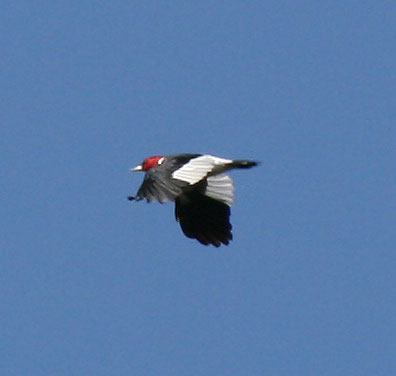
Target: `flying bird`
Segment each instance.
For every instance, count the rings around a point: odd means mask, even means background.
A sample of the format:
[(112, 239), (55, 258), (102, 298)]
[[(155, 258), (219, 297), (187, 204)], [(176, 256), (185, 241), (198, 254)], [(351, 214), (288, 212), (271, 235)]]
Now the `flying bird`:
[(257, 162), (249, 160), (232, 160), (205, 154), (177, 154), (165, 156), (158, 155), (147, 158), (140, 164), (129, 171), (145, 171), (145, 178), (135, 197), (129, 195), (128, 200), (146, 200), (147, 202), (158, 201), (162, 203), (169, 201), (175, 201), (175, 216), (180, 225), (183, 232), (187, 237), (196, 239), (202, 244), (218, 247), (222, 244), (228, 245), (232, 238), (230, 218), (230, 206), (232, 205), (234, 188), (232, 179), (228, 176), (227, 171), (234, 169), (247, 169), (257, 165)]

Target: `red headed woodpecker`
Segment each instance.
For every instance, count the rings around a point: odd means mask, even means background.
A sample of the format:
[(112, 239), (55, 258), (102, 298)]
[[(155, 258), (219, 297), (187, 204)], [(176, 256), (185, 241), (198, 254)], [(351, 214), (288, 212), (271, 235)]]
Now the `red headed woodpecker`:
[(225, 173), (229, 170), (250, 168), (257, 165), (257, 162), (248, 160), (231, 160), (210, 155), (194, 154), (180, 154), (164, 156), (158, 155), (146, 158), (141, 165), (134, 167), (130, 171), (145, 171), (144, 180), (135, 197), (129, 195), (128, 200), (140, 200), (145, 199), (149, 202), (156, 201), (163, 203), (169, 200), (175, 201), (175, 216), (186, 236), (197, 240), (204, 245), (213, 245), (218, 247), (222, 244), (228, 245), (232, 238), (230, 218), (230, 207), (233, 201), (233, 194), (234, 188), (232, 179)]

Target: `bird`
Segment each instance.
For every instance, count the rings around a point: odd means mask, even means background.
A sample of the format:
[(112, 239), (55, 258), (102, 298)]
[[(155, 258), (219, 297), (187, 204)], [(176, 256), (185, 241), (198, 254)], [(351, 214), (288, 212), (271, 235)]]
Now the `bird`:
[(163, 203), (170, 201), (175, 201), (175, 218), (179, 223), (185, 236), (196, 240), (204, 245), (212, 245), (216, 247), (223, 245), (228, 245), (233, 238), (230, 220), (231, 212), (230, 208), (233, 202), (234, 184), (227, 172), (233, 169), (248, 169), (258, 165), (258, 161), (246, 160), (235, 160), (223, 158), (207, 154), (201, 154), (183, 153), (185, 154), (157, 155), (148, 157), (139, 165), (129, 170), (134, 172), (139, 171), (145, 172), (144, 180), (135, 196), (128, 196), (129, 201), (139, 201), (144, 199), (148, 202), (156, 201)]

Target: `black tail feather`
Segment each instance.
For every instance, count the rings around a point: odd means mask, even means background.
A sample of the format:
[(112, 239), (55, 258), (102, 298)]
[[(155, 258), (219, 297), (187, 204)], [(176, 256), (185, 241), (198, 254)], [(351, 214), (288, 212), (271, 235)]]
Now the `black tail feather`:
[(235, 168), (247, 169), (258, 165), (260, 163), (256, 161), (246, 160), (235, 160), (232, 162), (232, 166)]

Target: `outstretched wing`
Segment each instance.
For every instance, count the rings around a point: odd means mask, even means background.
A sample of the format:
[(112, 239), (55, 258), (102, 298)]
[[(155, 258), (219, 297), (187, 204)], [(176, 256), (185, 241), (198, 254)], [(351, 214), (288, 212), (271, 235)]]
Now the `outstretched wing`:
[(180, 224), (182, 230), (185, 235), (190, 238), (196, 239), (202, 244), (207, 245), (211, 244), (218, 247), (222, 244), (228, 245), (232, 238), (230, 218), (230, 207), (225, 203), (196, 192), (192, 192), (189, 194), (184, 194), (178, 197), (175, 202), (175, 213), (176, 219)]
[(161, 170), (161, 174), (157, 170), (162, 166), (158, 166), (153, 168), (146, 172), (143, 183), (142, 184), (138, 191), (135, 199), (140, 200), (145, 199), (149, 202), (155, 201), (159, 201), (160, 203), (164, 203), (168, 201), (174, 201), (176, 197), (182, 193), (182, 186), (187, 184), (170, 178), (170, 176), (164, 181), (164, 175)]
[(233, 167), (233, 160), (221, 158), (210, 155), (201, 155), (191, 159), (186, 163), (172, 173), (172, 177), (189, 183), (191, 185), (192, 185), (211, 175), (215, 175), (224, 172)]

